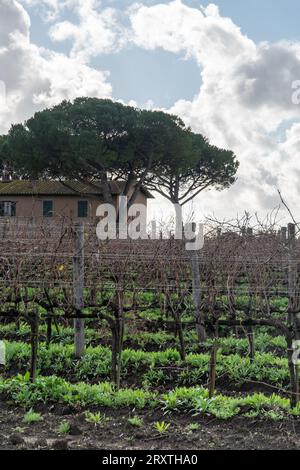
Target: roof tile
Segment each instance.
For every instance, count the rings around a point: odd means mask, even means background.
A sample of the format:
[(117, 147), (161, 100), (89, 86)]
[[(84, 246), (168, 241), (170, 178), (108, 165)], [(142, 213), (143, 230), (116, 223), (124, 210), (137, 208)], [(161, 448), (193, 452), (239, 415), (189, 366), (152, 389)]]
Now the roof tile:
[[(61, 181), (49, 180), (13, 180), (15, 181), (4, 182), (0, 182), (0, 196), (30, 196), (34, 195), (41, 196), (83, 195), (90, 196), (96, 195), (98, 196), (102, 194), (101, 184), (99, 181), (87, 182), (83, 182), (72, 180)], [(124, 186), (124, 182), (110, 182), (113, 195), (120, 195)], [(147, 198), (154, 198), (146, 188), (142, 188), (141, 190)]]

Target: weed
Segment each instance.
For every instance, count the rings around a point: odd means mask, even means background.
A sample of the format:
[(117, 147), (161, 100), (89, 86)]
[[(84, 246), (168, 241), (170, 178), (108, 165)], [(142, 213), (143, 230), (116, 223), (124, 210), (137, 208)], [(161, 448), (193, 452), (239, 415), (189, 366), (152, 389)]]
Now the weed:
[(32, 408), (24, 415), (23, 421), (24, 423), (29, 424), (40, 422), (43, 419), (40, 413), (34, 412)]

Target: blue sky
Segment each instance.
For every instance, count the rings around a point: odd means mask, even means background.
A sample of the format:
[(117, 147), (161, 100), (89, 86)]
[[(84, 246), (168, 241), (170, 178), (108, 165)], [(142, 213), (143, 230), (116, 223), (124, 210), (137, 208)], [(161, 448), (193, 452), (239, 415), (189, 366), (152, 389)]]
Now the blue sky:
[[(101, 54), (93, 60), (93, 67), (110, 71), (110, 81), (113, 87), (115, 97), (124, 100), (134, 100), (141, 106), (145, 106), (150, 99), (156, 106), (169, 107), (180, 98), (191, 99), (198, 92), (201, 82), (198, 66), (194, 60), (185, 60), (182, 54), (176, 55), (163, 51), (144, 51), (136, 47), (129, 46), (116, 54)], [(241, 29), (244, 34), (257, 42), (266, 41), (291, 40), (295, 41), (300, 40), (299, 18), (300, 14), (300, 2), (296, 0), (220, 0), (215, 2), (219, 7), (221, 15), (230, 17)], [(47, 29), (36, 9), (29, 9), (32, 24), (31, 31), (31, 38), (34, 43), (62, 52), (67, 52), (71, 44), (67, 41), (63, 43), (54, 43), (50, 40)], [(132, 0), (105, 0), (102, 5), (124, 9), (134, 3)], [(213, 2), (205, 0), (185, 0), (184, 4), (197, 9), (201, 5), (206, 6)], [(167, 4), (170, 0), (147, 0), (142, 3), (149, 6), (161, 3)], [(71, 12), (67, 11), (64, 15), (64, 20), (76, 20)]]
[[(300, 14), (300, 2), (297, 0), (220, 0), (215, 2), (220, 8), (221, 15), (229, 16), (234, 22), (240, 26), (243, 32), (256, 41), (275, 41), (283, 39), (294, 40), (300, 40), (299, 20)], [(212, 2), (202, 0), (201, 4), (206, 5)], [(199, 5), (199, 2), (192, 0), (191, 5)]]
[[(300, 4), (298, 0), (219, 0), (214, 2), (220, 7), (220, 13), (224, 16), (229, 16), (237, 24), (242, 28), (243, 32), (256, 41), (261, 41), (268, 40), (273, 41), (282, 39), (299, 40), (300, 38), (299, 20), (300, 14)], [(33, 41), (49, 45), (47, 38), (47, 30), (41, 21), (39, 16), (35, 11), (31, 10), (32, 28), (31, 32)], [(130, 0), (114, 0), (106, 2), (106, 5), (123, 8), (134, 3)], [(192, 7), (197, 8), (201, 5), (206, 6), (212, 2), (208, 0), (187, 0), (183, 3)], [(168, 0), (152, 0), (142, 2), (146, 5), (154, 5), (158, 3), (168, 3)]]
[[(137, 47), (130, 45), (125, 49), (113, 54), (100, 54), (90, 62), (97, 69), (108, 70), (110, 74), (110, 82), (113, 88), (115, 98), (127, 101), (134, 100), (139, 106), (144, 107), (150, 101), (160, 107), (169, 107), (180, 98), (191, 99), (198, 92), (201, 84), (201, 79), (199, 75), (199, 68), (195, 60), (187, 59), (181, 54), (175, 55), (163, 50), (157, 51), (145, 51)], [(68, 52), (71, 44), (68, 40), (64, 43), (53, 43), (49, 37), (47, 29), (39, 14), (34, 9), (30, 9), (31, 27), (31, 39), (35, 44), (49, 48), (59, 52)], [(107, 5), (123, 6), (125, 2), (129, 5), (134, 2), (124, 0), (107, 2)], [(67, 11), (63, 18), (69, 20), (74, 18)], [(150, 1), (145, 3), (150, 5), (163, 2)], [(185, 3), (193, 5), (194, 1)]]
[[(300, 38), (299, 20), (300, 14), (300, 4), (298, 0), (219, 0), (214, 2), (219, 6), (221, 15), (229, 17), (242, 28), (242, 31), (256, 41), (262, 41), (266, 40), (273, 41), (282, 39), (299, 40)], [(31, 10), (32, 28), (31, 32), (33, 41), (38, 43), (49, 44), (47, 37), (47, 30), (42, 23), (38, 14), (33, 10)], [(122, 8), (129, 6), (134, 2), (130, 0), (114, 0), (103, 2), (107, 5)], [(212, 2), (208, 0), (185, 0), (185, 4), (198, 9), (200, 5), (206, 6)], [(168, 0), (147, 0), (142, 3), (148, 5), (154, 5), (158, 3), (168, 3)]]

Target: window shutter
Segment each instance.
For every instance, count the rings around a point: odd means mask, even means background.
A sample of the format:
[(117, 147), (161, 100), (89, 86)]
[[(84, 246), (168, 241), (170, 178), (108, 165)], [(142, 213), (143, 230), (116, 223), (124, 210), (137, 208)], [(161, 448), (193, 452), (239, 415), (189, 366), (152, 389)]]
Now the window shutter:
[(0, 217), (15, 217), (16, 215), (16, 202), (0, 202)]
[(43, 201), (43, 216), (46, 217), (52, 217), (53, 215), (53, 201)]
[(81, 218), (87, 218), (88, 216), (88, 202), (86, 201), (78, 201), (78, 217)]
[(11, 217), (16, 217), (16, 203), (12, 202), (14, 203), (11, 203), (11, 214), (10, 212)]

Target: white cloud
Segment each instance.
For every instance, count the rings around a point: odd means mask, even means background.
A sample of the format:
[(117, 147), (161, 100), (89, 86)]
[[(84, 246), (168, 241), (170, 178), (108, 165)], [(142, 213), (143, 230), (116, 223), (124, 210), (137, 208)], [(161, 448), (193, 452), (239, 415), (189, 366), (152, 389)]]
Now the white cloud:
[(28, 39), (29, 37), (29, 31), (31, 23), (29, 15), (19, 3), (8, 0), (0, 0), (0, 6), (1, 10), (0, 21), (1, 28), (0, 29), (0, 45), (1, 49), (8, 46), (10, 42), (10, 36), (17, 32), (21, 34)]
[[(121, 11), (115, 8), (108, 7), (104, 7), (102, 0), (20, 0), (26, 5), (33, 7), (40, 13), (44, 21), (52, 23), (49, 32), (50, 39), (54, 42), (62, 42), (69, 41), (71, 45), (70, 50), (70, 57), (84, 63), (89, 63), (90, 59), (102, 53), (108, 54), (120, 50), (127, 42), (127, 30), (118, 19), (121, 15)], [(72, 20), (64, 18), (71, 14)]]
[[(200, 210), (227, 214), (245, 209), (271, 209), (278, 201), (276, 187), (281, 187), (292, 207), (296, 209), (300, 192), (300, 145), (298, 136), (300, 132), (300, 107), (292, 104), (292, 82), (300, 79), (300, 44), (296, 42), (267, 43), (257, 44), (245, 35), (231, 19), (222, 17), (217, 6), (212, 4), (205, 8), (191, 8), (179, 0), (147, 6), (146, 1), (132, 4), (128, 11), (122, 10), (122, 1), (75, 0), (0, 0), (0, 77), (7, 85), (7, 107), (0, 110), (0, 130), (7, 129), (12, 121), (20, 121), (36, 110), (60, 101), (64, 98), (73, 98), (80, 95), (111, 96), (112, 92), (106, 73), (90, 67), (91, 59), (102, 53), (114, 53), (129, 44), (147, 50), (160, 49), (196, 59), (202, 84), (199, 91), (192, 101), (179, 100), (169, 111), (179, 114), (196, 131), (204, 133), (214, 144), (234, 150), (241, 163), (238, 182), (229, 190), (222, 193), (211, 191), (209, 195), (200, 198)], [(38, 7), (47, 23), (52, 41), (66, 42), (66, 47), (70, 47), (69, 56), (40, 48), (29, 42), (30, 19), (23, 6)], [(132, 26), (125, 26), (127, 17)], [(154, 106), (149, 99), (147, 107)]]
[(23, 7), (16, 0), (0, 0), (0, 29), (1, 33), (0, 64), (0, 79), (6, 84), (6, 106), (0, 109), (0, 132), (6, 131), (12, 122), (19, 122), (31, 116), (34, 111), (58, 103), (64, 99), (72, 99), (78, 96), (87, 96), (110, 97), (112, 92), (111, 86), (107, 80), (107, 73), (93, 69), (64, 55), (38, 47), (31, 43), (29, 38), (30, 26), (29, 18)]
[(184, 52), (196, 58), (200, 65), (213, 63), (216, 68), (220, 70), (236, 61), (238, 57), (248, 56), (255, 51), (255, 44), (241, 33), (239, 28), (228, 18), (219, 17), (218, 8), (213, 4), (202, 10), (186, 6), (179, 0), (174, 0), (167, 4), (159, 4), (149, 7), (136, 3), (129, 11), (133, 32), (132, 40), (137, 45), (146, 49), (162, 48), (173, 53)]
[(292, 82), (300, 77), (300, 45), (296, 43), (256, 44), (243, 34), (240, 29), (230, 19), (220, 16), (218, 9), (215, 5), (210, 5), (205, 9), (190, 8), (179, 0), (175, 0), (167, 4), (159, 4), (148, 7), (141, 4), (135, 5), (130, 11), (132, 27), (132, 41), (140, 47), (151, 50), (159, 48), (172, 52), (185, 54), (197, 60), (202, 80), (202, 84), (198, 94), (192, 101), (180, 100), (169, 110), (180, 115), (195, 130), (203, 133), (209, 137), (212, 143), (235, 151), (241, 163), (238, 183), (224, 193), (210, 192), (209, 197), (203, 197), (199, 200), (206, 211), (215, 210), (220, 214), (243, 210), (270, 209), (279, 202), (275, 187), (281, 187), (295, 207), (300, 194), (300, 184), (292, 185), (288, 184), (290, 172), (299, 172), (299, 158), (289, 158), (289, 168), (282, 153), (292, 145), (298, 154), (300, 147), (298, 137), (299, 125), (291, 129), (286, 136), (285, 148), (279, 144), (276, 131), (281, 124), (287, 121), (300, 119), (300, 108), (292, 104)]
[(50, 38), (56, 42), (70, 40), (72, 45), (71, 47), (70, 56), (82, 62), (89, 62), (90, 59), (102, 53), (108, 54), (120, 50), (126, 42), (127, 31), (121, 24), (118, 19), (117, 9), (109, 8), (103, 8), (102, 3), (96, 0), (79, 0), (73, 3), (73, 12), (78, 16), (78, 24), (67, 21), (56, 22), (51, 28), (49, 32)]
[(20, 3), (24, 3), (24, 6), (32, 7), (36, 7), (40, 13), (44, 21), (53, 21), (59, 17), (61, 12), (66, 8), (72, 5), (77, 0), (20, 0)]

